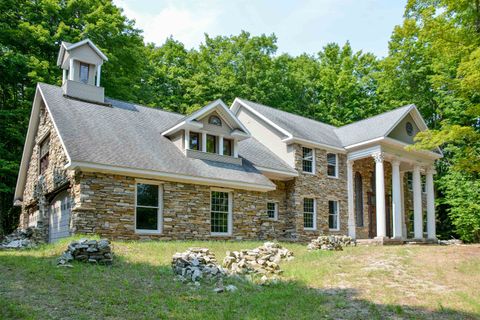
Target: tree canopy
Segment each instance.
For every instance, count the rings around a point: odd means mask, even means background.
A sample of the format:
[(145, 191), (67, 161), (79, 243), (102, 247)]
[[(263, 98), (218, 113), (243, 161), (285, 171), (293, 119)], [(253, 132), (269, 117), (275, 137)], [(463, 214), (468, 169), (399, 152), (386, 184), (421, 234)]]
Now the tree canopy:
[(186, 114), (194, 111), (211, 101), (220, 98), (229, 104), (237, 96), (339, 126), (410, 103), (416, 104), (432, 130), (419, 134), (415, 148), (441, 147), (446, 157), (437, 163), (438, 213), (440, 235), (447, 236), (456, 234), (469, 241), (480, 240), (479, 136), (480, 96), (480, 0), (411, 0), (407, 2), (403, 22), (393, 29), (387, 58), (379, 59), (370, 53), (354, 52), (348, 42), (343, 44), (329, 43), (317, 53), (297, 55), (277, 54), (277, 39), (274, 34), (254, 36), (245, 31), (233, 36), (205, 36), (204, 42), (197, 49), (188, 49), (179, 41), (169, 37), (163, 45), (145, 44), (142, 33), (110, 0), (17, 0), (5, 0), (0, 3), (0, 182), (0, 228), (7, 232), (14, 228), (19, 211), (11, 207), (35, 86), (39, 81), (60, 85), (61, 73), (55, 62), (61, 41), (75, 42), (89, 37), (109, 58), (102, 71), (102, 83), (108, 96)]

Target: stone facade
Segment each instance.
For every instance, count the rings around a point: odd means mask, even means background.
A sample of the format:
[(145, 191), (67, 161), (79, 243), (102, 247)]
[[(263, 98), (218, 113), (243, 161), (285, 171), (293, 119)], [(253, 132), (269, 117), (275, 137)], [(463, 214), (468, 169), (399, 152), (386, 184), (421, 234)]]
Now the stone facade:
[[(73, 176), (73, 172), (68, 172), (63, 169), (67, 162), (67, 157), (58, 135), (53, 125), (52, 119), (43, 104), (40, 110), (39, 122), (35, 138), (35, 143), (29, 163), (27, 173), (27, 177), (23, 197), (22, 210), (19, 224), (21, 228), (26, 228), (34, 223), (42, 234), (46, 242), (48, 238), (48, 226), (49, 222), (48, 207), (49, 202), (56, 192), (70, 187)], [(49, 163), (45, 171), (41, 176), (39, 167), (40, 145), (45, 139), (49, 139)]]

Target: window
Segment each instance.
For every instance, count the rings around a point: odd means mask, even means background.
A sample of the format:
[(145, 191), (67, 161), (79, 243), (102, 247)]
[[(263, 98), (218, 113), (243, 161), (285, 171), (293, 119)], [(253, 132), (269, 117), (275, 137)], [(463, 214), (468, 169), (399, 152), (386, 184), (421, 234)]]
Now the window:
[(316, 228), (316, 216), (315, 199), (309, 198), (304, 198), (304, 228), (306, 229), (315, 230)]
[(222, 126), (222, 123), (219, 117), (215, 115), (213, 115), (209, 117), (208, 123), (214, 125), (218, 126)]
[(210, 153), (216, 153), (217, 146), (217, 137), (212, 135), (207, 135), (206, 147), (206, 151)]
[(268, 202), (267, 205), (267, 214), (269, 219), (277, 219), (278, 209), (278, 204), (274, 202)]
[(413, 191), (413, 176), (412, 172), (407, 172), (407, 187), (409, 191)]
[(330, 177), (338, 177), (337, 173), (337, 156), (336, 154), (328, 153), (327, 156), (327, 175)]
[(313, 150), (309, 148), (303, 147), (302, 150), (303, 150), (302, 167), (303, 172), (312, 173), (314, 173), (314, 154)]
[(216, 234), (231, 234), (231, 200), (230, 193), (227, 192), (213, 191), (211, 193), (211, 233)]
[(355, 204), (356, 226), (359, 227), (363, 227), (364, 225), (364, 221), (363, 214), (364, 216), (363, 205), (363, 190), (362, 177), (360, 173), (356, 171), (355, 176)]
[(82, 82), (86, 84), (88, 83), (89, 75), (89, 65), (84, 63), (80, 63), (80, 82)]
[(155, 232), (159, 233), (161, 230), (161, 186), (153, 184), (136, 183), (136, 230), (139, 232)]
[(189, 145), (189, 149), (194, 150), (200, 150), (200, 134), (196, 132), (190, 132)]
[(44, 173), (48, 167), (49, 163), (49, 150), (50, 138), (48, 135), (47, 137), (43, 139), (40, 145), (39, 169), (39, 173), (40, 175), (44, 174)]
[(426, 177), (425, 175), (421, 175), (421, 188), (423, 193), (426, 193)]
[(406, 125), (406, 131), (408, 135), (408, 136), (412, 136), (414, 132), (414, 130), (413, 126), (411, 122), (407, 122)]
[(338, 201), (329, 201), (329, 229), (332, 230), (339, 230), (339, 218), (338, 205)]
[(232, 143), (233, 145), (232, 140), (228, 139), (224, 139), (223, 142), (223, 154), (228, 156), (232, 156), (232, 149), (233, 151)]

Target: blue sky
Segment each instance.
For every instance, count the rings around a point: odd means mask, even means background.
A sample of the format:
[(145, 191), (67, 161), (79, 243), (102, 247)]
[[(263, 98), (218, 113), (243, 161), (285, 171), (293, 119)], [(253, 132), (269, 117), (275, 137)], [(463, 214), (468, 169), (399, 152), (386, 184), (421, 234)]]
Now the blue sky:
[(304, 52), (312, 54), (316, 53), (326, 44), (330, 42), (344, 43), (348, 40), (354, 49), (373, 53), (380, 57), (385, 56), (388, 51), (388, 41), (394, 26), (401, 23), (406, 0), (307, 0), (303, 1), (243, 0), (163, 1), (157, 0), (114, 0), (115, 4), (123, 8), (128, 18), (136, 20), (137, 27), (143, 29), (145, 40), (160, 45), (171, 35), (189, 48), (196, 47), (203, 41), (205, 32), (212, 36), (238, 34), (242, 29), (254, 35), (275, 33), (278, 38), (278, 53), (300, 54)]

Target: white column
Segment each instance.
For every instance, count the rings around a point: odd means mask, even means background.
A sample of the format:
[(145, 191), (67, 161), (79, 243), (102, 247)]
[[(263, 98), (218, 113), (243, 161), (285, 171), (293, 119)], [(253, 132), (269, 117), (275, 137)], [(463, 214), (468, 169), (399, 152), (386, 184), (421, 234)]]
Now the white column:
[(414, 238), (418, 240), (423, 239), (423, 228), (422, 205), (422, 196), (421, 183), (420, 166), (416, 165), (415, 164), (413, 172), (413, 195), (414, 217)]
[(206, 132), (202, 132), (202, 142), (201, 140), (202, 151), (205, 152), (207, 151), (207, 136)]
[(405, 205), (404, 186), (404, 171), (400, 172), (401, 195), (401, 201), (402, 207), (401, 205), (402, 227), (402, 237), (403, 239), (407, 239), (407, 229), (405, 217)]
[(400, 160), (394, 160), (391, 162), (392, 168), (392, 192), (393, 230), (393, 238), (398, 240), (402, 239), (402, 213), (401, 191), (400, 168)]
[(69, 62), (69, 72), (68, 79), (70, 80), (74, 80), (74, 59), (70, 59)]
[(223, 151), (224, 137), (223, 135), (219, 135), (219, 143), (218, 145), (219, 149), (218, 151), (219, 155), (223, 155), (224, 154)]
[(185, 150), (190, 149), (189, 142), (190, 142), (189, 139), (190, 133), (189, 129), (185, 129), (184, 132), (184, 148)]
[(354, 206), (354, 194), (353, 169), (353, 165), (354, 161), (352, 160), (348, 160), (347, 163), (347, 179), (348, 201), (348, 232), (349, 236), (355, 239), (356, 237), (356, 226)]
[(237, 139), (234, 139), (233, 146), (233, 150), (234, 148), (233, 153), (235, 158), (238, 158), (238, 143)]
[(98, 65), (97, 67), (96, 82), (96, 86), (99, 87), (100, 85), (100, 81), (101, 69), (101, 65)]
[(63, 70), (62, 85), (66, 82), (67, 78), (67, 71), (68, 70), (64, 69)]
[(386, 238), (386, 227), (385, 204), (385, 194), (384, 173), (384, 169), (383, 162), (384, 158), (382, 152), (377, 152), (372, 154), (375, 161), (376, 175), (376, 209), (377, 231), (377, 238)]
[(431, 168), (429, 168), (426, 173), (426, 181), (427, 203), (427, 233), (428, 239), (436, 240), (436, 225), (435, 214), (434, 193), (434, 189), (433, 178), (434, 170)]

